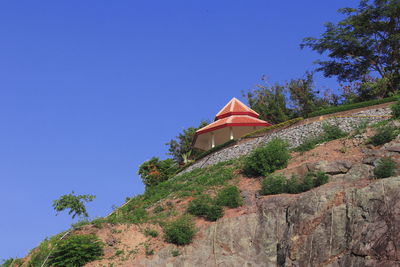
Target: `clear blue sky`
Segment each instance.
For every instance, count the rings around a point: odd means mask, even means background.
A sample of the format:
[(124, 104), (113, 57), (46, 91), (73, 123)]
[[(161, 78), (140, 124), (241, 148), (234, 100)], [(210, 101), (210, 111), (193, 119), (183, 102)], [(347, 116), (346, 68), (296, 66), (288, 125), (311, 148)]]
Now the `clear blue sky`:
[[(272, 83), (302, 76), (305, 71), (314, 69), (312, 62), (319, 57), (313, 51), (299, 49), (302, 37), (319, 35), (323, 30), (323, 22), (338, 20), (337, 8), (356, 5), (358, 1), (346, 0), (324, 1), (307, 0), (299, 1), (234, 0), (226, 1), (193, 0), (169, 1), (103, 1), (99, 0), (77, 1), (22, 1), (2, 0), (0, 4), (0, 219), (0, 258), (22, 257), (45, 238), (68, 228), (72, 221), (68, 215), (56, 216), (51, 206), (52, 200), (72, 191), (82, 194), (94, 194), (98, 198), (87, 206), (92, 216), (103, 216), (110, 212), (112, 204), (121, 205), (126, 197), (142, 193), (144, 188), (136, 172), (139, 165), (153, 156), (166, 157), (166, 142), (178, 134), (183, 128), (198, 124), (201, 119), (209, 119), (234, 96), (243, 99), (240, 91), (253, 88), (263, 74), (267, 75)], [(337, 82), (317, 76), (317, 88), (337, 88)]]

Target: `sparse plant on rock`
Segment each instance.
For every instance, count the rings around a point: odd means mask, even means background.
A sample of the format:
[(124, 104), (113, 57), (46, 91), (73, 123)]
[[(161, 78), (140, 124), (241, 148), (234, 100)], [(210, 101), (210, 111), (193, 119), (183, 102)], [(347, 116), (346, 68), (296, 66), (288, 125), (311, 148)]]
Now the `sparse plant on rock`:
[(382, 145), (391, 141), (396, 138), (397, 134), (398, 136), (399, 131), (396, 127), (389, 125), (385, 125), (385, 126), (378, 128), (376, 134), (369, 139), (369, 143), (373, 144), (375, 146)]
[(391, 110), (391, 114), (393, 118), (398, 119), (400, 119), (400, 99), (398, 99), (395, 104), (394, 104), (390, 106)]
[(395, 162), (390, 158), (383, 158), (379, 160), (377, 166), (375, 167), (373, 172), (374, 172), (375, 177), (380, 178), (385, 178), (393, 176), (395, 172), (396, 166)]
[(261, 195), (269, 195), (285, 193), (295, 194), (307, 191), (313, 188), (324, 184), (328, 182), (329, 178), (324, 172), (308, 172), (301, 179), (296, 176), (292, 176), (290, 179), (286, 179), (283, 175), (269, 175), (263, 179), (262, 184)]

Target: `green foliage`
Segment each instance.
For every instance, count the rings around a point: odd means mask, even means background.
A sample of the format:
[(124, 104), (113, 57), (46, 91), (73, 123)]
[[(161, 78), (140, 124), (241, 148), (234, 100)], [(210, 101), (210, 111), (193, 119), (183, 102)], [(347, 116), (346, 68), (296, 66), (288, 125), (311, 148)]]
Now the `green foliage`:
[(144, 244), (145, 250), (145, 255), (147, 256), (154, 255), (154, 249), (150, 248), (150, 245), (147, 243)]
[(109, 216), (106, 221), (110, 223), (123, 223), (154, 222), (159, 223), (167, 218), (172, 211), (173, 207), (172, 202), (166, 202), (164, 210), (157, 213), (146, 214), (146, 209), (150, 208), (157, 204), (160, 200), (174, 197), (197, 196), (203, 194), (205, 190), (216, 188), (224, 185), (235, 176), (234, 172), (237, 168), (234, 164), (234, 160), (220, 163), (200, 169), (195, 169), (191, 171), (174, 177), (168, 180), (146, 189), (144, 194), (132, 198), (122, 207)]
[(383, 97), (399, 88), (400, 58), (400, 29), (398, 25), (399, 10), (400, 9), (398, 0), (361, 0), (358, 9), (350, 8), (343, 8), (338, 11), (347, 17), (335, 24), (330, 22), (325, 24), (326, 29), (320, 38), (304, 38), (302, 47), (306, 46), (321, 54), (327, 53), (329, 59), (327, 60), (318, 62), (319, 66), (318, 71), (323, 71), (324, 75), (328, 77), (335, 76), (341, 81), (352, 81), (359, 80), (371, 72), (379, 75), (382, 80), (377, 86), (381, 88), (380, 96)]
[(319, 144), (337, 139), (347, 136), (347, 133), (340, 129), (338, 125), (329, 124), (325, 122), (322, 126), (323, 130), (322, 134), (318, 136), (312, 137), (307, 138), (303, 143), (294, 149), (294, 151), (303, 152), (308, 151), (312, 149), (318, 144)]
[(83, 218), (85, 219), (80, 220), (77, 222), (71, 225), (73, 229), (79, 229), (84, 226), (87, 225), (91, 224), (91, 223), (87, 218)]
[(159, 205), (155, 207), (153, 211), (155, 213), (159, 213), (163, 211), (164, 211), (164, 210), (163, 206)]
[(193, 215), (202, 217), (207, 220), (210, 221), (215, 221), (219, 219), (219, 218), (223, 216), (223, 210), (221, 206), (217, 205), (213, 199), (210, 196), (206, 195), (202, 195), (195, 199), (190, 202), (188, 206), (187, 211), (188, 213)]
[(90, 202), (94, 200), (96, 196), (92, 195), (74, 195), (74, 191), (70, 194), (61, 196), (59, 199), (53, 201), (53, 206), (54, 210), (58, 212), (63, 211), (69, 208), (69, 212), (70, 216), (72, 213), (72, 218), (74, 218), (78, 216), (88, 217), (88, 215), (84, 202)]
[(359, 135), (365, 132), (367, 127), (369, 123), (370, 122), (366, 119), (362, 120), (359, 124), (354, 124), (353, 126), (353, 130), (352, 135), (353, 137), (357, 135)]
[[(54, 242), (49, 241), (51, 240), (45, 239), (38, 247), (31, 251), (31, 257), (29, 261), (28, 266), (42, 266), (43, 263), (49, 254), (51, 250), (50, 245)], [(48, 267), (49, 266), (48, 261), (44, 266), (44, 267)]]
[(171, 243), (178, 245), (185, 245), (191, 243), (194, 236), (196, 232), (195, 226), (192, 218), (187, 216), (183, 216), (169, 223), (164, 227), (165, 239), (166, 242)]
[(396, 100), (396, 97), (388, 97), (381, 99), (373, 100), (362, 102), (350, 104), (348, 104), (332, 107), (326, 108), (321, 110), (315, 111), (309, 114), (309, 117), (313, 117), (325, 115), (344, 111), (360, 108), (386, 103), (391, 102)]
[(236, 143), (237, 141), (232, 139), (222, 144), (215, 146), (215, 147), (208, 150), (200, 154), (196, 157), (196, 160), (198, 160), (207, 156), (213, 153), (231, 145)]
[(261, 194), (265, 195), (280, 194), (286, 192), (286, 178), (280, 175), (267, 175), (262, 181), (262, 185)]
[(276, 170), (281, 169), (286, 167), (288, 163), (290, 157), (287, 143), (281, 139), (275, 138), (268, 143), (264, 146), (255, 149), (245, 158), (243, 166), (243, 171), (246, 175), (251, 176), (258, 176), (274, 172)]
[(141, 177), (142, 181), (145, 185), (146, 189), (159, 183), (165, 181), (174, 176), (178, 168), (178, 167), (172, 159), (160, 160), (156, 157), (155, 157), (143, 163), (139, 168), (138, 173)]
[(374, 172), (375, 177), (380, 178), (385, 178), (393, 176), (395, 172), (396, 166), (395, 162), (390, 158), (384, 158), (380, 159), (376, 167), (375, 167), (373, 172)]
[(301, 192), (305, 192), (313, 188), (324, 184), (328, 182), (329, 178), (324, 172), (318, 172), (316, 173), (312, 172), (308, 172), (305, 176), (300, 179), (294, 175), (291, 179), (287, 179), (281, 175), (269, 175), (264, 178), (262, 182), (262, 186), (261, 193), (263, 195), (269, 195), (285, 193), (296, 194)]
[(147, 229), (144, 230), (145, 237), (146, 236), (157, 237), (158, 235), (158, 231), (156, 230), (147, 228)]
[(394, 104), (390, 106), (391, 110), (391, 114), (394, 119), (400, 119), (400, 99), (398, 99), (395, 104)]
[(296, 116), (308, 117), (308, 115), (317, 109), (329, 105), (322, 99), (318, 98), (317, 94), (318, 92), (313, 90), (315, 89), (314, 83), (313, 72), (306, 72), (305, 78), (296, 79), (292, 79), (291, 81), (287, 83), (287, 87), (290, 93), (290, 98), (294, 107), (294, 111)]
[(254, 136), (264, 135), (269, 132), (273, 130), (286, 127), (294, 124), (304, 119), (301, 117), (298, 118), (292, 119), (281, 123), (272, 125), (265, 128), (263, 128), (245, 135), (241, 138), (255, 137)]
[(304, 142), (292, 150), (299, 152), (303, 152), (308, 151), (314, 148), (315, 148), (316, 145), (324, 142), (321, 136), (317, 136), (315, 137), (311, 137), (307, 138)]
[(399, 131), (396, 127), (388, 125), (386, 125), (386, 126), (378, 128), (376, 134), (369, 139), (368, 143), (370, 143), (374, 145), (375, 146), (382, 145), (391, 141), (396, 138), (397, 134), (398, 136)]
[(231, 208), (236, 208), (242, 205), (243, 204), (243, 200), (241, 196), (240, 195), (240, 190), (235, 186), (227, 186), (220, 191), (219, 191), (216, 197), (216, 204), (221, 206), (225, 206)]
[(329, 179), (328, 175), (326, 173), (322, 172), (318, 172), (316, 173), (315, 174), (315, 178), (314, 185), (316, 186), (320, 186), (327, 183)]
[(274, 124), (283, 122), (288, 120), (292, 115), (291, 110), (287, 108), (286, 99), (285, 95), (287, 90), (284, 86), (277, 84), (270, 86), (266, 80), (263, 76), (262, 80), (265, 84), (257, 85), (257, 89), (250, 91), (243, 95), (246, 97), (249, 104), (251, 108), (260, 114), (260, 119), (265, 120), (269, 122)]
[(99, 259), (103, 254), (103, 248), (104, 244), (94, 235), (72, 235), (66, 239), (58, 241), (49, 259), (49, 265), (56, 267), (76, 267), (83, 266), (87, 263)]
[(195, 159), (199, 155), (200, 151), (192, 148), (192, 142), (196, 131), (201, 128), (209, 124), (203, 120), (198, 127), (191, 127), (184, 129), (176, 138), (165, 144), (170, 147), (168, 148), (169, 153), (168, 154), (172, 156), (174, 161), (179, 164), (183, 164), (185, 156), (187, 161)]
[(179, 250), (172, 250), (171, 253), (172, 256), (175, 257), (179, 256), (180, 254)]
[(19, 258), (10, 258), (6, 260), (3, 260), (3, 263), (0, 264), (0, 267), (13, 267), (18, 266), (18, 267), (22, 265), (23, 264), (23, 260)]
[[(108, 215), (107, 222), (110, 223), (114, 224), (119, 223), (142, 223), (147, 221), (148, 217), (147, 210), (143, 207), (132, 207), (127, 205), (125, 206), (109, 216)], [(129, 209), (127, 208), (130, 207)]]
[(336, 123), (336, 125), (332, 124), (325, 123), (322, 125), (323, 131), (323, 139), (325, 142), (341, 138), (345, 137), (348, 135), (343, 130), (342, 131)]

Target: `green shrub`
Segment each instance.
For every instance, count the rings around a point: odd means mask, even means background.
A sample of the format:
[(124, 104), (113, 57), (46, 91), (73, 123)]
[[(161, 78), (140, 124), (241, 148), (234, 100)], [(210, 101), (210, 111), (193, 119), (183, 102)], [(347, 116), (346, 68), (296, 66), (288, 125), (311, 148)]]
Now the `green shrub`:
[(87, 263), (99, 259), (103, 254), (103, 248), (104, 244), (94, 235), (72, 235), (66, 239), (58, 241), (48, 261), (50, 266), (59, 267), (76, 267), (83, 266)]
[(146, 236), (157, 237), (158, 235), (158, 231), (155, 231), (157, 230), (147, 228), (147, 229), (144, 230), (145, 237)]
[(394, 104), (390, 106), (391, 110), (391, 114), (393, 118), (398, 119), (400, 118), (400, 99), (398, 99), (395, 104)]
[(388, 125), (386, 125), (386, 126), (378, 128), (376, 134), (369, 139), (369, 143), (373, 144), (375, 146), (382, 145), (391, 141), (396, 138), (396, 137), (398, 133), (398, 129), (395, 127)]
[(281, 175), (270, 175), (264, 178), (262, 182), (262, 186), (261, 193), (263, 195), (269, 195), (285, 193), (295, 194), (307, 191), (313, 188), (324, 184), (328, 182), (329, 178), (324, 172), (316, 172), (318, 173), (310, 172), (306, 173), (301, 179), (293, 175), (291, 179), (287, 179)]
[(175, 257), (179, 256), (180, 254), (179, 250), (172, 250), (171, 253), (172, 256)]
[(164, 227), (165, 239), (166, 242), (171, 243), (178, 245), (185, 245), (191, 243), (196, 231), (193, 219), (187, 216), (183, 216), (169, 223)]
[(285, 168), (287, 165), (290, 157), (287, 143), (281, 139), (275, 138), (268, 143), (264, 146), (257, 148), (251, 152), (249, 156), (244, 159), (243, 170), (244, 173), (249, 176), (260, 176), (266, 174), (272, 173), (276, 170)]
[(314, 186), (316, 187), (327, 183), (329, 179), (328, 175), (325, 173), (320, 171), (315, 174), (315, 179)]
[(293, 175), (291, 178), (286, 180), (286, 184), (285, 188), (287, 193), (292, 194), (296, 194), (301, 193), (301, 186), (300, 188), (301, 182), (298, 176)]
[(155, 207), (153, 211), (155, 213), (161, 213), (163, 210), (164, 212), (164, 210), (163, 206), (159, 205)]
[(330, 123), (325, 123), (322, 125), (323, 131), (323, 138), (322, 138), (324, 142), (333, 140), (341, 138), (347, 136), (347, 133), (340, 129), (338, 125), (328, 124)]
[(216, 203), (221, 206), (225, 206), (231, 208), (236, 208), (242, 205), (243, 201), (241, 196), (240, 195), (240, 190), (235, 186), (228, 186), (218, 192), (216, 199)]
[(360, 108), (375, 105), (391, 102), (396, 100), (396, 97), (392, 96), (394, 97), (390, 97), (382, 99), (373, 100), (351, 104), (341, 105), (320, 110), (310, 113), (308, 117), (313, 117), (340, 112), (358, 108)]
[(393, 176), (395, 172), (396, 165), (394, 161), (392, 159), (388, 158), (383, 158), (379, 160), (377, 166), (375, 167), (373, 172), (374, 172), (375, 177), (380, 178), (385, 178)]
[(150, 248), (150, 245), (147, 243), (144, 244), (145, 251), (145, 255), (147, 256), (154, 255), (154, 249)]
[(301, 192), (305, 192), (312, 189), (314, 187), (315, 187), (314, 179), (315, 177), (313, 173), (312, 172), (308, 172), (303, 178), (303, 179), (299, 186), (300, 186), (300, 190)]
[(188, 206), (187, 211), (188, 213), (193, 215), (202, 217), (209, 221), (215, 221), (219, 218), (223, 216), (223, 211), (222, 207), (218, 205), (207, 195), (203, 195), (191, 201)]
[(172, 159), (160, 160), (156, 157), (154, 157), (149, 160), (143, 163), (139, 168), (138, 173), (141, 177), (142, 180), (146, 187), (150, 187), (158, 184), (159, 183), (167, 180), (175, 175), (178, 167)]
[(301, 144), (294, 149), (292, 150), (299, 152), (303, 152), (308, 151), (314, 148), (315, 148), (316, 145), (323, 142), (322, 138), (319, 136), (315, 137), (310, 137), (308, 138)]
[[(42, 242), (41, 242), (39, 246), (32, 251), (31, 257), (29, 261), (28, 266), (42, 266), (43, 263), (47, 257), (51, 250), (50, 248), (51, 242), (47, 239), (46, 239)], [(45, 267), (49, 266), (48, 262), (43, 266)]]
[(3, 263), (0, 264), (0, 267), (13, 267), (18, 266), (18, 267), (22, 265), (23, 264), (23, 260), (19, 258), (10, 258), (6, 260), (3, 260)]
[(347, 136), (347, 134), (336, 125), (325, 123), (322, 126), (323, 130), (322, 134), (318, 136), (312, 137), (307, 138), (303, 143), (294, 149), (293, 148), (294, 151), (303, 152), (308, 151), (312, 149), (318, 144), (330, 141), (341, 138)]
[(262, 184), (261, 194), (265, 195), (280, 194), (286, 192), (286, 178), (280, 175), (268, 175), (263, 179)]

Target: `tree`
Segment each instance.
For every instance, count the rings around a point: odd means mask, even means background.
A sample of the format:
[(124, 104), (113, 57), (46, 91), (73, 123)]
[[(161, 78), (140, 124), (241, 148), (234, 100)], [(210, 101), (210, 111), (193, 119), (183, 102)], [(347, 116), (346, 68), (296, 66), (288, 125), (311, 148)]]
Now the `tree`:
[(97, 197), (93, 195), (74, 195), (74, 191), (70, 194), (61, 196), (59, 199), (53, 201), (53, 206), (54, 210), (58, 212), (63, 211), (67, 209), (69, 209), (69, 213), (68, 214), (72, 215), (73, 220), (76, 216), (79, 216), (88, 217), (88, 215), (84, 202), (90, 202), (92, 201)]
[(273, 85), (269, 85), (266, 80), (265, 75), (260, 79), (265, 83), (255, 86), (258, 88), (243, 94), (244, 98), (245, 96), (251, 108), (260, 114), (260, 118), (271, 123), (279, 123), (288, 120), (292, 114), (291, 110), (287, 108), (285, 94), (287, 89), (283, 86), (278, 84)]
[(159, 183), (167, 180), (175, 174), (178, 169), (176, 163), (172, 159), (160, 160), (156, 157), (154, 157), (149, 160), (143, 163), (139, 168), (138, 173), (141, 177), (142, 180), (146, 187), (155, 185)]
[(336, 24), (332, 23), (326, 23), (326, 29), (320, 38), (309, 37), (304, 39), (300, 47), (308, 47), (321, 54), (328, 53), (329, 60), (318, 61), (319, 66), (318, 71), (322, 71), (326, 77), (336, 76), (339, 81), (344, 81), (348, 82), (360, 80), (367, 74), (376, 74), (381, 80), (378, 82), (387, 84), (382, 88), (388, 88), (381, 93), (381, 97), (385, 96), (399, 89), (400, 85), (400, 1), (396, 0), (361, 0), (358, 8), (343, 8), (337, 11), (347, 17)]
[(290, 98), (292, 101), (296, 111), (297, 115), (305, 117), (309, 114), (325, 104), (323, 99), (318, 98), (317, 93), (318, 95), (319, 91), (314, 91), (314, 81), (312, 72), (306, 72), (305, 78), (293, 79), (289, 82), (287, 84), (288, 91), (290, 92)]
[(195, 158), (201, 152), (192, 148), (192, 142), (194, 137), (197, 130), (207, 125), (208, 123), (202, 120), (198, 127), (191, 127), (184, 129), (182, 133), (181, 133), (174, 139), (165, 144), (170, 147), (167, 154), (172, 156), (174, 161), (179, 164), (183, 164), (185, 160), (189, 161)]

